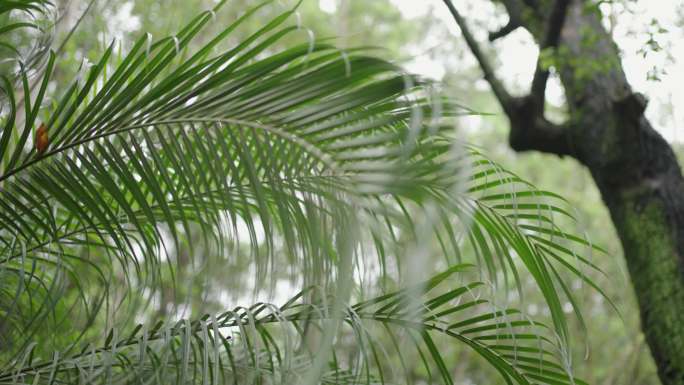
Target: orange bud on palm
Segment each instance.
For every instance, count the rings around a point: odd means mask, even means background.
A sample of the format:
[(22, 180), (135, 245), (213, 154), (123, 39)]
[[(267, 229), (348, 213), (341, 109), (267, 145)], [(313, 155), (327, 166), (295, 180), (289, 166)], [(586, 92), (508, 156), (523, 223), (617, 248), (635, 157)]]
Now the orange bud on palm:
[(47, 148), (49, 144), (48, 134), (47, 132), (47, 128), (43, 122), (39, 127), (36, 132), (35, 141), (35, 146), (38, 154), (42, 154)]

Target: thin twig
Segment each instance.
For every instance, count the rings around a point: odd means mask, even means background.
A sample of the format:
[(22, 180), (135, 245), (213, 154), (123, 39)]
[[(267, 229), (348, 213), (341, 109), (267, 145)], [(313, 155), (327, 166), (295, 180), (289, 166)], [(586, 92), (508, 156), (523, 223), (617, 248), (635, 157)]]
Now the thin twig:
[(459, 27), (469, 48), (477, 60), (484, 74), (484, 77), (490, 85), (496, 97), (506, 112), (509, 112), (512, 107), (512, 98), (495, 74), (494, 70), (468, 27), (466, 22), (457, 10), (450, 0), (443, 0), (445, 4), (448, 8)]

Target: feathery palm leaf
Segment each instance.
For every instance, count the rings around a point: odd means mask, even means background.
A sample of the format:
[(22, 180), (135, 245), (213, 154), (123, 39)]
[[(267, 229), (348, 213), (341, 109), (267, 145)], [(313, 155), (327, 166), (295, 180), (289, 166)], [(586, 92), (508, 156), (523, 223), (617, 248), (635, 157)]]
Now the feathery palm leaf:
[[(538, 190), (471, 150), (458, 151), (448, 118), (470, 111), (433, 93), (432, 85), (360, 50), (341, 52), (325, 42), (312, 41), (278, 51), (276, 43), (301, 28), (287, 24), (295, 10), (284, 11), (243, 42), (224, 48), (231, 34), (270, 0), (252, 9), (203, 46), (189, 54), (193, 42), (224, 4), (199, 15), (176, 35), (153, 42), (146, 35), (135, 42), (124, 57), (113, 42), (101, 58), (72, 83), (50, 110), (41, 109), (56, 60), (51, 54), (33, 99), (25, 72), (23, 78), (24, 123), (17, 126), (15, 92), (6, 81), (9, 111), (5, 114), (0, 139), (0, 340), (13, 357), (22, 357), (0, 373), (0, 380), (89, 382), (92, 377), (115, 383), (137, 382), (141, 376), (152, 382), (218, 381), (218, 373), (241, 381), (271, 375), (283, 381), (294, 367), (314, 371), (330, 364), (303, 350), (279, 353), (278, 342), (287, 335), (270, 333), (262, 324), (290, 324), (304, 338), (298, 325), (306, 319), (321, 328), (324, 342), (338, 334), (338, 323), (324, 320), (346, 320), (359, 342), (371, 337), (362, 324), (367, 321), (409, 329), (428, 368), (434, 365), (445, 383), (452, 381), (430, 335), (441, 332), (472, 348), (500, 372), (508, 383), (573, 383), (563, 367), (546, 360), (551, 348), (526, 346), (531, 335), (517, 330), (540, 325), (502, 309), (451, 319), (481, 304), (479, 299), (445, 309), (452, 301), (470, 291), (470, 285), (451, 289), (429, 301), (420, 293), (407, 302), (400, 291), (349, 307), (355, 268), (402, 271), (426, 244), (438, 244), (449, 266), (465, 261), (480, 265), (483, 279), (495, 285), (529, 272), (546, 299), (554, 322), (548, 339), (534, 338), (534, 343), (558, 348), (565, 356), (569, 338), (562, 297), (576, 305), (563, 275), (570, 274), (594, 286), (582, 271), (595, 266), (578, 248), (597, 249), (589, 242), (563, 230), (557, 216), (569, 217), (561, 197)], [(49, 363), (32, 341), (46, 324), (69, 328), (76, 310), (85, 321), (84, 334), (108, 308), (134, 315), (140, 289), (158, 289), (165, 273), (173, 276), (182, 267), (176, 254), (199, 226), (207, 253), (193, 256), (193, 265), (230, 253), (230, 246), (246, 242), (260, 282), (276, 276), (278, 262), (287, 261), (293, 271), (304, 271), (303, 283), (335, 292), (331, 305), (310, 292), (276, 311), (266, 304), (180, 325), (119, 339), (112, 333), (102, 349), (75, 354), (75, 343)], [(368, 341), (359, 364), (332, 359), (334, 370), (320, 381), (359, 383), (384, 382), (385, 375), (372, 341)], [(33, 145), (31, 137), (42, 118), (49, 136), (47, 148)], [(232, 354), (224, 330), (239, 328), (240, 354)]]
[[(204, 383), (300, 383), (310, 370), (320, 347), (306, 344), (308, 329), (322, 330), (333, 313), (328, 304), (335, 301), (315, 303), (300, 302), (307, 294), (302, 291), (281, 307), (263, 303), (247, 307), (239, 307), (216, 316), (207, 315), (195, 321), (182, 320), (174, 324), (157, 324), (150, 328), (140, 325), (131, 333), (120, 338), (111, 332), (102, 348), (87, 347), (70, 357), (55, 356), (53, 360), (35, 363), (29, 353), (17, 359), (0, 377), (0, 383), (88, 383), (138, 383), (142, 377), (145, 383), (171, 384)], [(517, 311), (510, 309), (488, 310), (487, 301), (475, 294), (483, 284), (476, 282), (454, 288), (453, 276), (468, 266), (458, 265), (418, 286), (357, 303), (344, 311), (343, 319), (361, 347), (356, 357), (343, 357), (334, 355), (322, 373), (322, 383), (373, 384), (399, 380), (405, 373), (387, 367), (383, 360), (391, 349), (403, 360), (421, 356), (426, 372), (448, 384), (454, 383), (433, 341), (433, 336), (442, 335), (463, 343), (488, 360), (509, 384), (586, 384), (579, 380), (572, 379), (554, 357), (554, 343), (543, 337), (545, 326), (520, 316)], [(384, 347), (371, 331), (375, 328), (383, 329), (393, 336), (394, 344)], [(473, 308), (482, 309), (475, 317), (466, 311)], [(421, 306), (411, 307), (416, 298), (420, 298)]]

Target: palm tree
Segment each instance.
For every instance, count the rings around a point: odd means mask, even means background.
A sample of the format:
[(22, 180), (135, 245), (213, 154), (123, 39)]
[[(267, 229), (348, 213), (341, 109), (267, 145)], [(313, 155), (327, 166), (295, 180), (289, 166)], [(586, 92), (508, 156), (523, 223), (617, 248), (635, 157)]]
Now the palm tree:
[[(439, 94), (439, 87), (361, 49), (339, 50), (324, 41), (310, 40), (278, 50), (277, 43), (302, 27), (290, 24), (297, 8), (284, 11), (242, 42), (227, 45), (228, 38), (270, 0), (251, 9), (211, 39), (202, 36), (204, 28), (215, 22), (224, 0), (212, 10), (201, 13), (175, 35), (154, 42), (145, 34), (125, 50), (113, 42), (99, 59), (46, 102), (57, 54), (46, 49), (49, 36), (34, 40), (30, 62), (9, 37), (29, 27), (50, 34), (34, 20), (53, 10), (46, 0), (18, 0), (0, 4), (0, 37), (14, 68), (3, 76), (0, 146), (0, 383), (227, 384), (342, 384), (411, 383), (415, 369), (432, 382), (455, 383), (444, 347), (455, 343), (471, 350), (510, 384), (583, 384), (571, 374), (569, 327), (563, 304), (569, 301), (579, 322), (583, 321), (567, 279), (581, 280), (601, 292), (583, 271), (595, 268), (588, 256), (601, 248), (562, 229), (572, 219), (561, 196), (538, 190), (461, 142), (453, 135), (453, 118), (472, 111)], [(289, 285), (288, 299), (277, 305), (259, 302), (189, 318), (158, 311), (160, 294), (181, 304), (188, 280), (198, 273), (233, 279), (223, 267), (237, 260), (253, 268), (255, 291), (272, 290), (285, 276)], [(551, 320), (548, 326), (511, 307), (529, 279), (545, 299)], [(191, 44), (201, 37), (206, 41), (196, 48)]]

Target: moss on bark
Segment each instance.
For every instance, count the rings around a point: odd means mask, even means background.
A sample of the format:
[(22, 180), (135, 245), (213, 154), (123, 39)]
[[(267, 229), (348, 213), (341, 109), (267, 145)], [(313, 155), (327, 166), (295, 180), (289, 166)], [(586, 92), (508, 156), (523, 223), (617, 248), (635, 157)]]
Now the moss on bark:
[(622, 196), (621, 204), (614, 209), (614, 221), (621, 238), (627, 263), (640, 306), (643, 331), (650, 346), (659, 370), (659, 375), (666, 385), (684, 385), (684, 283), (681, 262), (676, 239), (661, 199), (653, 199), (641, 206), (634, 198)]

